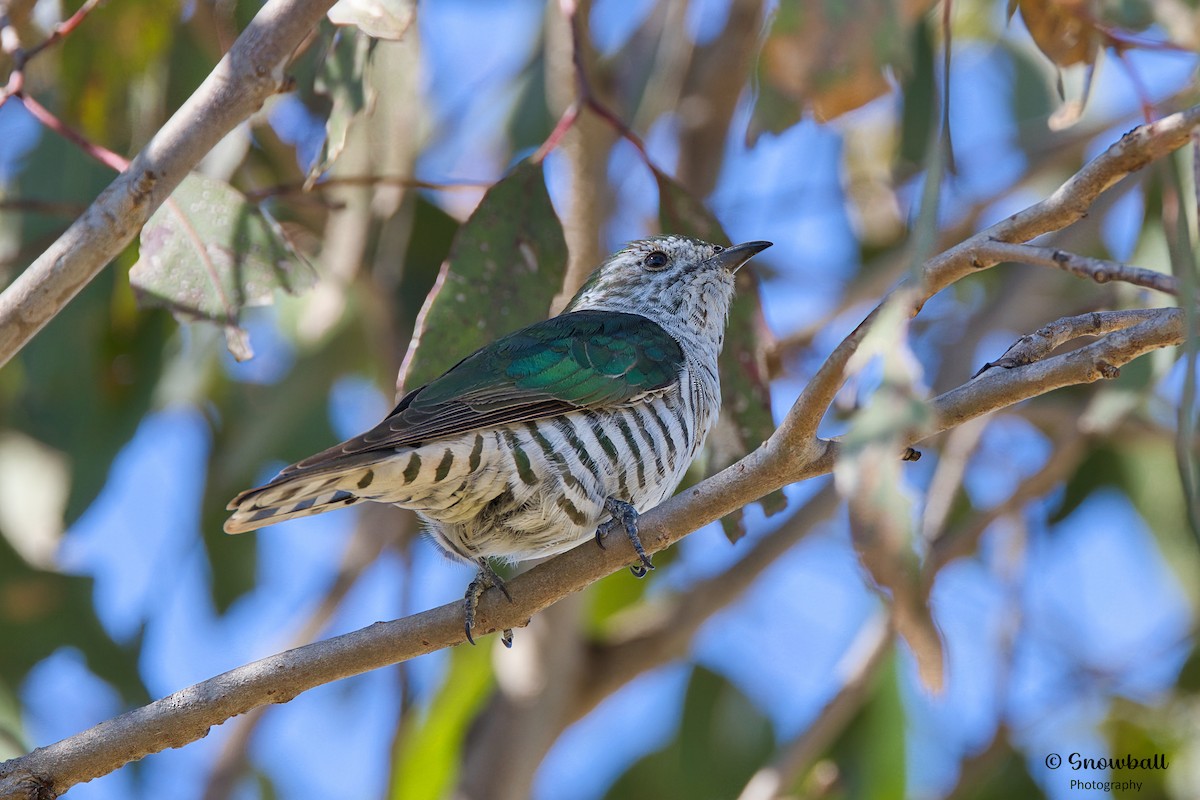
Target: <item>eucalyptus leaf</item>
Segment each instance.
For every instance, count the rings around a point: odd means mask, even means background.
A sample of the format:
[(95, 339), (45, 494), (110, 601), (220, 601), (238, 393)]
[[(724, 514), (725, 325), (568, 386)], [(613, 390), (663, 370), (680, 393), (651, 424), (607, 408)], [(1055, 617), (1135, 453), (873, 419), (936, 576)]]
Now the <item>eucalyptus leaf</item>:
[(90, 578), (71, 576), (33, 567), (20, 557), (4, 537), (0, 537), (0, 586), (4, 586), (4, 599), (0, 606), (0, 641), (16, 645), (0, 648), (0, 683), (10, 686), (20, 686), (27, 674), (38, 662), (64, 647), (74, 647), (83, 653), (90, 671), (113, 685), (127, 702), (138, 703), (148, 701), (148, 692), (141, 680), (138, 670), (140, 641), (127, 646), (118, 645), (105, 631), (96, 615), (93, 604), (93, 582)]
[(204, 320), (224, 327), (231, 352), (241, 361), (253, 354), (237, 322), (244, 307), (270, 304), (277, 290), (296, 293), (312, 284), (315, 273), (281, 235), (277, 226), (228, 184), (195, 173), (184, 180), (168, 201), (156, 211), (141, 232), (139, 259), (130, 272), (130, 280), (141, 308), (168, 308), (179, 320)]
[(372, 83), (367, 76), (373, 42), (370, 37), (348, 28), (339, 30), (332, 38), (325, 58), (314, 77), (313, 91), (328, 98), (331, 105), (326, 124), (326, 138), (319, 156), (311, 167), (307, 180), (310, 187), (333, 163), (344, 150), (351, 126), (368, 111), (373, 100)]
[(879, 591), (889, 601), (896, 630), (906, 639), (916, 657), (922, 682), (931, 693), (944, 688), (944, 649), (942, 637), (928, 609), (914, 545), (915, 531), (911, 490), (904, 484), (901, 459), (902, 443), (914, 432), (926, 430), (932, 420), (922, 382), (922, 369), (908, 346), (908, 298), (900, 291), (886, 303), (847, 365), (848, 376), (862, 375), (869, 368), (880, 367), (881, 380), (863, 408), (855, 413), (843, 441), (844, 449), (834, 468), (835, 486), (848, 503), (851, 538), (859, 559)]
[(434, 288), (423, 307), (397, 385), (414, 389), (437, 377), (462, 358), (495, 339), (521, 327), (546, 318), (553, 298), (561, 290), (567, 257), (566, 243), (546, 188), (541, 165), (526, 160), (489, 189), (470, 219), (459, 229)]
[(906, 741), (907, 733), (905, 701), (901, 694), (894, 655), (889, 655), (877, 668), (865, 691), (865, 698), (849, 723), (844, 726), (827, 753), (822, 754), (822, 760), (836, 768), (834, 774), (838, 775), (841, 793), (837, 796), (847, 798), (870, 798), (874, 800), (903, 800), (906, 796)]

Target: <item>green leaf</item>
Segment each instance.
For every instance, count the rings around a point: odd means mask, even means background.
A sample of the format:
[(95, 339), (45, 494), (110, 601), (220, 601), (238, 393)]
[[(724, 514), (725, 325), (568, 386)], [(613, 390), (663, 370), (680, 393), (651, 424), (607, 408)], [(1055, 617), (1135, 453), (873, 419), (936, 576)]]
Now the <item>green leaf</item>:
[[(737, 294), (731, 308), (724, 347), (719, 360), (722, 395), (721, 419), (709, 440), (710, 460), (707, 474), (716, 473), (760, 445), (774, 430), (767, 375), (762, 343), (769, 334), (762, 313), (757, 283), (752, 269), (742, 268), (737, 274)], [(715, 243), (730, 243), (717, 218), (706, 207), (669, 176), (656, 171), (660, 200), (660, 225), (664, 232), (684, 234)], [(727, 535), (734, 542), (743, 535), (741, 510), (721, 520)], [(786, 497), (777, 490), (759, 501), (767, 515), (786, 507)]]
[(127, 702), (140, 704), (149, 701), (148, 692), (140, 680), (138, 668), (139, 643), (126, 647), (115, 644), (101, 626), (92, 606), (93, 581), (89, 578), (70, 576), (32, 567), (21, 558), (4, 537), (0, 537), (0, 586), (4, 588), (0, 611), (0, 641), (19, 645), (0, 647), (0, 685), (18, 686), (33, 666), (62, 647), (75, 647), (83, 653), (89, 667), (96, 675), (112, 684)]
[(427, 298), (401, 372), (400, 384), (411, 389), (428, 383), (465, 356), (505, 334), (546, 317), (554, 296), (561, 290), (567, 256), (565, 240), (546, 188), (541, 165), (525, 161), (489, 190), (474, 213), (459, 230), (433, 290)]
[(424, 714), (406, 713), (394, 754), (389, 797), (401, 800), (447, 797), (457, 776), (460, 754), (470, 726), (490, 694), (494, 681), (489, 665), (490, 654), (489, 647), (457, 647), (450, 652), (450, 661), (442, 688)]
[(1105, 446), (1098, 446), (1090, 449), (1087, 456), (1067, 480), (1058, 506), (1050, 513), (1048, 523), (1057, 524), (1074, 512), (1084, 500), (1096, 491), (1104, 487), (1126, 488), (1124, 456), (1118, 452)]
[(1043, 125), (1023, 124), (1046, 120), (1055, 109), (1057, 102), (1053, 94), (1043, 66), (1030, 52), (1028, 48), (1016, 46), (1011, 40), (1005, 38), (998, 41), (998, 52), (1006, 55), (1010, 62), (1013, 76), (1010, 96), (1011, 114), (1016, 126), (1016, 142), (1026, 156), (1032, 156), (1047, 145)]
[(539, 46), (517, 80), (517, 97), (507, 123), (508, 138), (514, 151), (519, 152), (537, 148), (543, 142), (555, 123), (548, 106), (547, 97), (545, 50)]
[(932, 27), (928, 21), (923, 21), (914, 27), (913, 60), (914, 68), (903, 83), (903, 108), (901, 117), (900, 142), (897, 154), (897, 173), (901, 176), (909, 176), (924, 166), (927, 152), (933, 136), (938, 118), (937, 106), (938, 90), (935, 78), (935, 52)]
[[(1025, 756), (1013, 750), (1010, 745), (1006, 744), (999, 749), (989, 748), (979, 757), (984, 760), (980, 768), (975, 768), (969, 763), (963, 764), (963, 773), (970, 773), (970, 779), (963, 775), (952, 796), (966, 800), (1010, 800), (1014, 798), (1036, 798), (1045, 796), (1044, 792), (1033, 779), (1029, 772)], [(1144, 800), (1148, 797), (1166, 797), (1161, 794), (1139, 795)]]
[[(1168, 765), (1186, 764), (1194, 750), (1185, 729), (1174, 714), (1149, 712), (1145, 707), (1117, 696), (1104, 727), (1114, 757), (1131, 756), (1136, 759), (1151, 758), (1158, 754), (1164, 754)], [(1176, 795), (1177, 782), (1171, 780), (1170, 771), (1159, 769), (1137, 769), (1124, 773), (1115, 773), (1114, 777), (1123, 779), (1122, 784), (1134, 779), (1140, 785), (1135, 789), (1113, 783), (1113, 795), (1120, 800), (1139, 800), (1145, 798), (1168, 798)]]
[(313, 92), (328, 98), (331, 105), (326, 124), (326, 138), (320, 155), (310, 170), (307, 182), (311, 185), (329, 168), (345, 148), (350, 128), (375, 99), (369, 88), (372, 84), (367, 75), (373, 43), (372, 39), (354, 29), (340, 29), (334, 36), (325, 57), (314, 78)]
[(394, 282), (395, 290), (391, 300), (399, 318), (397, 325), (408, 335), (412, 334), (425, 299), (436, 283), (442, 264), (447, 258), (460, 225), (456, 220), (439, 207), (422, 196), (415, 197), (411, 230), (420, 231), (420, 235), (410, 237), (404, 257), (400, 279)]
[(19, 353), (0, 384), (0, 415), (9, 426), (68, 456), (71, 482), (64, 522), (69, 525), (87, 508), (106, 482), (112, 459), (133, 434), (148, 408), (162, 368), (162, 347), (168, 333), (174, 327), (167, 314), (137, 314), (128, 289), (120, 283), (125, 273), (120, 265), (104, 270)]
[[(634, 618), (645, 614), (646, 608), (641, 603), (652, 583), (635, 579), (624, 569), (592, 584), (585, 595), (587, 609), (584, 623), (588, 634), (597, 639), (605, 639), (621, 635), (635, 622)], [(654, 564), (660, 569), (673, 563), (679, 556), (679, 548), (669, 548), (654, 555)]]
[(1186, 661), (1181, 668), (1176, 681), (1176, 689), (1183, 694), (1192, 695), (1200, 695), (1200, 646), (1193, 646)]
[(663, 749), (638, 761), (613, 786), (605, 796), (614, 800), (691, 800), (698, 798), (736, 798), (756, 770), (764, 764), (775, 746), (770, 723), (752, 703), (724, 678), (702, 667), (695, 667), (684, 702), (678, 736)]
[(906, 761), (905, 746), (906, 716), (896, 673), (896, 660), (893, 653), (877, 672), (866, 701), (831, 747), (828, 757), (836, 767), (837, 785), (841, 791), (833, 796), (851, 800), (904, 800), (906, 784)]
[(231, 351), (240, 361), (252, 355), (237, 322), (243, 307), (270, 304), (277, 289), (295, 293), (309, 286), (315, 277), (311, 267), (290, 247), (276, 225), (227, 184), (193, 173), (183, 181), (168, 201), (159, 208), (141, 231), (139, 260), (129, 273), (139, 304), (144, 308), (168, 308), (181, 320), (204, 320), (222, 325)]
[(851, 537), (859, 559), (886, 600), (895, 610), (893, 616), (898, 632), (906, 639), (916, 657), (922, 682), (933, 693), (943, 688), (944, 650), (940, 634), (927, 607), (920, 568), (914, 551), (913, 497), (903, 482), (902, 441), (927, 428), (932, 419), (921, 380), (921, 368), (908, 344), (909, 295), (900, 291), (885, 304), (846, 367), (851, 380), (877, 358), (882, 364), (882, 381), (861, 410), (855, 413), (843, 441), (844, 449), (834, 468), (836, 490), (848, 500)]
[(19, 706), (17, 698), (4, 681), (0, 679), (0, 761), (6, 760), (20, 756), (28, 752), (33, 748), (24, 729)]
[[(219, 424), (214, 424), (202, 512), (203, 542), (212, 567), (212, 592), (215, 605), (222, 611), (255, 585), (257, 548), (254, 536), (228, 536), (221, 528), (228, 515), (225, 504), (239, 491), (258, 482), (262, 465), (274, 460), (290, 464), (325, 448), (338, 439), (331, 427), (328, 412), (329, 389), (341, 375), (357, 370), (366, 371), (371, 351), (358, 327), (345, 326), (323, 341), (319, 349), (305, 354), (277, 384), (265, 385), (227, 380), (215, 387), (209, 387), (209, 403)], [(195, 369), (194, 365), (184, 364), (176, 368)]]

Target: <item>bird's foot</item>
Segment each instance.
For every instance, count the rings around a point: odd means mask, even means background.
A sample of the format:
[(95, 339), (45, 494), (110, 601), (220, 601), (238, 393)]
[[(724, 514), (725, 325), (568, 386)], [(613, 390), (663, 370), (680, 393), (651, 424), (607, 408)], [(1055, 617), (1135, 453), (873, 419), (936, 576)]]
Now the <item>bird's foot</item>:
[(635, 507), (627, 502), (610, 497), (605, 500), (604, 508), (612, 517), (598, 526), (596, 533), (597, 544), (604, 549), (604, 539), (612, 529), (618, 526), (622, 526), (641, 562), (630, 566), (631, 573), (638, 578), (644, 577), (648, 571), (655, 568), (650, 558), (645, 551), (638, 534), (638, 513)]
[[(475, 643), (472, 633), (475, 624), (475, 615), (479, 600), (485, 590), (490, 587), (498, 588), (510, 603), (513, 599), (506, 585), (487, 560), (481, 557), (477, 559), (480, 569), (476, 576), (469, 584), (464, 597), (464, 627), (467, 640), (474, 646)], [(511, 629), (505, 629), (502, 634), (501, 641), (507, 647), (511, 647), (513, 638)]]

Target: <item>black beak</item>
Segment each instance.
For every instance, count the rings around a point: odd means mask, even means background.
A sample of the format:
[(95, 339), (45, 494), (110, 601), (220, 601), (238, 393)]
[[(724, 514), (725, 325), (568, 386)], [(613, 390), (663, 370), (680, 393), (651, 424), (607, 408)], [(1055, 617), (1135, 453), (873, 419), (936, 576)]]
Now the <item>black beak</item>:
[(712, 263), (734, 273), (754, 256), (772, 245), (769, 241), (752, 241), (728, 247), (712, 257)]

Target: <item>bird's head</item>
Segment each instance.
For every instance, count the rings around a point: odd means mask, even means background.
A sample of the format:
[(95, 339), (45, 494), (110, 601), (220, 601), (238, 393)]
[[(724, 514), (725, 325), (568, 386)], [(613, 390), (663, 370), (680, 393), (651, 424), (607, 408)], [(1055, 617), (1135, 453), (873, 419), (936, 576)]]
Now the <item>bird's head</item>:
[(753, 256), (770, 246), (769, 242), (757, 241), (726, 247), (679, 235), (664, 235), (632, 242), (609, 258), (593, 272), (567, 307), (567, 311), (597, 308), (643, 314), (665, 325), (666, 322), (715, 317), (723, 324), (733, 293), (735, 272)]

